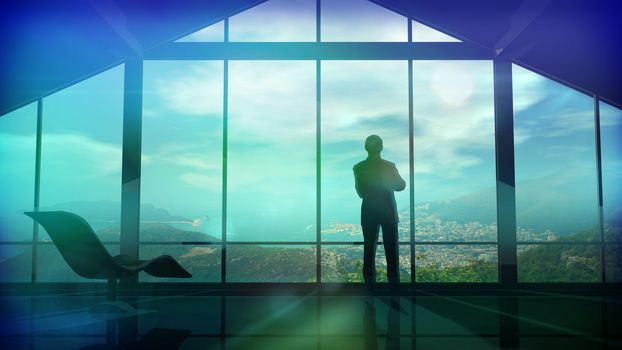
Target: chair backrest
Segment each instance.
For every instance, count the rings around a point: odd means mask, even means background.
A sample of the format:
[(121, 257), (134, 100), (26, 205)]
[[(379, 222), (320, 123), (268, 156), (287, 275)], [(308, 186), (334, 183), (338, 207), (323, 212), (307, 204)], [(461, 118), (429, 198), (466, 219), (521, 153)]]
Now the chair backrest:
[(44, 211), (42, 212), (26, 212), (25, 214), (29, 216), (43, 226), (60, 252), (64, 259), (74, 272), (83, 277), (90, 278), (104, 279), (115, 275), (116, 266), (110, 254), (106, 249), (87, 222), (81, 217), (75, 214), (64, 211)]

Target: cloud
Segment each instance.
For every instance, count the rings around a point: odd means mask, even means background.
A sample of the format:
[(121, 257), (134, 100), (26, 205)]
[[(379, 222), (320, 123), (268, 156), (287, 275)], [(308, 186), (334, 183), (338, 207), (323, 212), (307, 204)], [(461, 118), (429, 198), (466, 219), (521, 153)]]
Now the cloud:
[(206, 150), (204, 144), (200, 143), (168, 143), (160, 146), (153, 152), (147, 153), (143, 153), (143, 158), (142, 163), (146, 166), (173, 166), (198, 170), (220, 170), (222, 167), (222, 155), (221, 148)]
[(299, 0), (295, 1), (285, 0), (270, 0), (238, 14), (229, 19), (229, 36), (231, 41), (259, 41), (263, 42), (312, 41), (316, 41), (316, 23), (315, 18), (316, 4), (315, 0)]
[[(182, 115), (195, 116), (214, 116), (221, 117), (223, 110), (223, 61), (201, 61), (183, 64), (176, 62), (154, 62), (149, 65), (146, 75), (156, 77), (153, 83), (153, 90), (146, 89), (145, 94), (147, 95), (155, 93), (156, 99), (162, 101), (165, 107), (169, 110)], [(153, 107), (147, 109), (147, 116), (157, 116), (151, 111)]]
[(281, 196), (291, 196), (295, 193), (310, 191), (314, 193), (315, 181), (315, 148), (299, 147), (293, 146), (281, 153), (273, 153), (271, 148), (242, 149), (230, 151), (228, 159), (228, 176), (229, 192), (264, 192)]
[[(491, 62), (446, 62), (427, 61), (414, 63), (414, 87), (415, 173), (420, 175), (427, 174), (443, 178), (454, 178), (472, 176), (468, 169), (473, 166), (480, 164), (494, 152), (494, 122), (492, 69)], [(456, 86), (448, 91), (449, 97), (444, 95), (446, 91), (434, 89), (438, 86)], [(467, 93), (457, 92), (466, 85)], [(491, 164), (491, 171), (494, 171), (494, 164)]]
[(148, 183), (158, 183), (180, 189), (182, 184), (189, 185), (197, 189), (219, 192), (222, 187), (222, 147), (206, 147), (205, 142), (169, 142), (160, 144), (154, 149), (143, 154), (143, 178), (152, 180)]
[(88, 136), (80, 134), (52, 133), (45, 133), (42, 138), (42, 167), (49, 170), (43, 170), (50, 173), (61, 170), (65, 171), (70, 170), (74, 171), (66, 173), (81, 179), (107, 177), (113, 175), (120, 175), (122, 166), (122, 149), (121, 145), (94, 140), (94, 139)]
[(185, 173), (181, 175), (181, 180), (190, 185), (198, 188), (216, 192), (220, 192), (222, 188), (222, 182), (221, 177), (214, 176), (210, 176), (203, 173)]
[(17, 153), (30, 152), (34, 154), (35, 150), (36, 134), (15, 134), (7, 132), (0, 132), (0, 150), (2, 153), (3, 159), (0, 164), (7, 164), (4, 159), (4, 157), (10, 157)]
[(155, 118), (161, 116), (161, 112), (155, 109), (144, 107), (143, 108), (142, 113), (143, 117), (148, 118)]
[(520, 136), (514, 140), (518, 145), (532, 138), (554, 138), (572, 135), (588, 131), (593, 132), (595, 127), (593, 109), (593, 99), (589, 96), (519, 66), (513, 66), (513, 94), (515, 118), (515, 135)]
[[(403, 16), (366, 0), (326, 0), (322, 2), (322, 41), (352, 41), (357, 42), (390, 41), (401, 41), (403, 42), (408, 40), (407, 25), (407, 19)], [(349, 14), (344, 17), (344, 13)]]
[[(229, 165), (242, 186), (262, 186), (260, 177), (252, 167), (260, 167), (269, 177), (283, 171), (292, 179), (308, 175), (307, 159), (315, 157), (316, 120), (315, 89), (315, 61), (231, 61), (229, 68)], [(415, 168), (417, 173), (456, 178), (468, 175), (468, 168), (482, 163), (484, 158), (494, 153), (494, 128), (492, 86), (492, 67), (490, 62), (415, 62)], [(385, 140), (385, 154), (394, 161), (406, 176), (408, 169), (408, 88), (407, 63), (403, 61), (322, 61), (322, 146), (325, 152), (337, 152), (323, 154), (323, 174), (340, 173), (351, 175), (351, 164), (343, 165), (350, 160), (362, 159), (365, 155), (362, 147), (363, 139), (372, 133), (380, 134)], [(196, 80), (196, 85), (208, 76), (198, 74), (194, 68), (175, 76), (176, 81), (169, 81), (166, 85), (179, 87), (175, 93), (181, 96), (191, 95), (194, 88), (186, 82)], [(201, 153), (175, 150), (168, 161), (205, 170), (209, 164), (196, 158)], [(458, 81), (469, 85), (469, 93), (449, 99), (437, 88)], [(174, 103), (178, 113), (193, 114), (202, 109), (187, 103)], [(288, 164), (285, 169), (269, 159), (278, 159)], [(166, 99), (166, 90), (159, 90), (162, 99)], [(432, 86), (433, 75), (437, 85), (436, 91)]]
[(258, 143), (264, 145), (277, 145), (282, 146), (292, 143), (303, 143), (314, 142), (316, 126), (315, 85), (315, 61), (231, 61), (229, 68), (229, 136), (230, 144), (241, 143)]

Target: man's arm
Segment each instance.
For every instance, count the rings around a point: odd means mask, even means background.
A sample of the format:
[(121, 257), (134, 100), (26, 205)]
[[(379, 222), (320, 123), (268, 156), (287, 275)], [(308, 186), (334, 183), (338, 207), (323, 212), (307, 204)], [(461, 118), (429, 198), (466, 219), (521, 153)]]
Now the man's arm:
[(404, 179), (400, 176), (399, 172), (394, 164), (392, 166), (393, 175), (392, 173), (393, 179), (392, 184), (393, 190), (397, 191), (401, 191), (405, 189), (406, 185), (406, 183)]
[(353, 168), (353, 170), (355, 181), (355, 188), (357, 193), (360, 198), (362, 198), (362, 197), (359, 186), (359, 181), (357, 171), (357, 167), (356, 164)]

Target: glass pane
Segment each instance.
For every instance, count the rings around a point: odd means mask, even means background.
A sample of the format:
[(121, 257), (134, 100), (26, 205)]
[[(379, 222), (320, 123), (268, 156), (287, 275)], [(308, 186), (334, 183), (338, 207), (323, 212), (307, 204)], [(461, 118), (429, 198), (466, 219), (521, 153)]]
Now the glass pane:
[[(362, 274), (363, 268), (363, 245), (349, 245), (345, 246), (337, 245), (322, 245), (321, 270), (321, 279), (323, 283), (340, 282), (350, 282), (363, 283), (363, 278)], [(399, 247), (399, 260), (400, 282), (411, 282), (410, 267), (410, 247), (404, 245)], [(376, 282), (384, 283), (388, 282), (387, 275), (386, 257), (382, 244), (378, 244), (376, 255)]]
[(183, 267), (192, 274), (192, 278), (166, 278), (154, 277), (146, 273), (139, 273), (139, 282), (171, 282), (175, 283), (194, 282), (221, 282), (221, 252), (222, 250), (220, 245), (203, 245), (199, 246), (185, 245), (140, 245), (140, 259), (148, 260), (163, 255), (170, 255)]
[(408, 25), (407, 18), (401, 15), (366, 0), (321, 0), (321, 40), (333, 42), (401, 42), (408, 41)]
[(493, 245), (416, 245), (416, 282), (498, 282), (498, 260), (497, 247)]
[(605, 268), (606, 282), (622, 282), (622, 245), (607, 245), (605, 249)]
[(296, 246), (242, 245), (229, 245), (227, 248), (227, 282), (316, 282), (316, 253), (315, 246)]
[(229, 20), (229, 40), (241, 42), (303, 42), (316, 41), (316, 0), (299, 0), (295, 1), (285, 0), (272, 0), (262, 3), (250, 9), (233, 16)]
[(415, 235), (417, 241), (497, 241), (496, 177), (494, 126), (494, 101), (492, 67), (492, 61), (413, 61), (413, 68), (415, 207)]
[(600, 103), (601, 156), (602, 166), (602, 181), (604, 225), (605, 231), (605, 240), (622, 242), (622, 110), (616, 108), (604, 103)]
[(544, 241), (564, 239), (585, 241), (599, 239), (597, 216), (597, 200), (593, 102), (592, 98), (520, 67), (513, 66), (515, 156), (516, 180), (517, 238), (521, 241)]
[(354, 184), (353, 166), (368, 157), (364, 147), (365, 139), (372, 134), (378, 134), (383, 140), (382, 158), (395, 163), (400, 174), (407, 184), (406, 189), (395, 194), (400, 222), (398, 228), (399, 239), (407, 242), (410, 238), (409, 213), (410, 209), (409, 190), (409, 168), (408, 75), (407, 63), (403, 61), (322, 61), (322, 113), (321, 117), (322, 157), (321, 161), (322, 209), (322, 241), (363, 241), (359, 224), (361, 219), (361, 201), (356, 192)]
[[(37, 282), (106, 282), (102, 279), (89, 279), (81, 277), (72, 270), (62, 257), (55, 245), (51, 244), (39, 244), (38, 249), (37, 272)], [(104, 245), (105, 247), (112, 256), (120, 254), (119, 250), (120, 250), (119, 244)]]
[[(410, 266), (411, 262), (410, 255), (410, 245), (399, 245), (399, 260), (400, 282), (402, 283), (411, 282), (411, 273)], [(377, 271), (376, 276), (376, 282), (388, 283), (387, 270), (387, 266), (386, 259), (385, 250), (382, 244), (379, 244), (377, 248), (376, 257), (376, 267)]]
[[(66, 210), (84, 217), (98, 234), (109, 234), (114, 236), (114, 241), (119, 241), (122, 155), (123, 79), (123, 64), (45, 98), (43, 102), (41, 177), (41, 210)], [(49, 240), (45, 230), (40, 230), (41, 240)]]
[[(352, 245), (345, 246), (323, 245), (321, 253), (321, 280), (323, 283), (328, 282), (363, 282), (362, 272), (363, 270), (363, 245), (352, 246)], [(377, 277), (381, 277), (383, 272), (377, 271)], [(384, 275), (386, 278), (386, 270)]]
[(32, 245), (10, 245), (0, 244), (0, 283), (23, 282), (31, 282), (32, 255)]
[(412, 21), (412, 41), (415, 42), (460, 42), (460, 40), (438, 31), (432, 28), (420, 23), (416, 21)]
[(176, 42), (220, 42), (224, 41), (224, 21), (221, 21), (214, 24), (208, 26), (191, 34), (180, 39), (176, 40)]
[(36, 146), (37, 108), (37, 104), (33, 103), (0, 117), (0, 193), (2, 193), (2, 200), (0, 200), (0, 241), (31, 241), (33, 236), (33, 224), (31, 219), (25, 215), (24, 211), (33, 210), (34, 198), (34, 189)]
[(140, 240), (165, 242), (172, 241), (219, 241), (222, 236), (222, 180), (223, 98), (223, 61), (150, 61), (144, 65), (141, 196), (141, 229)]
[(231, 61), (229, 68), (228, 170), (228, 212), (227, 231), (228, 239), (234, 241), (315, 241), (316, 199), (316, 151), (315, 62), (303, 61), (290, 62), (264, 61)]
[(600, 246), (596, 245), (565, 245), (556, 244), (552, 245), (519, 245), (518, 250), (518, 282), (601, 282), (601, 274)]

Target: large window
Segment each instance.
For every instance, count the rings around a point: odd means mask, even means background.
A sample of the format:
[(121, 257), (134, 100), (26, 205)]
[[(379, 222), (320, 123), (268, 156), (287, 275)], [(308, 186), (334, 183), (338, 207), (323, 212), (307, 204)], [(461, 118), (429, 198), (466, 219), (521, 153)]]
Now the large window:
[(0, 192), (2, 196), (0, 203), (0, 282), (30, 282), (32, 256), (33, 222), (23, 213), (34, 209), (35, 156), (37, 120), (37, 104), (34, 103), (21, 108), (4, 116), (0, 117)]
[(597, 182), (594, 111), (594, 103), (592, 98), (518, 66), (513, 66), (513, 77), (515, 121), (516, 197), (517, 239), (520, 243), (518, 264), (519, 282), (595, 282), (601, 280), (600, 233), (598, 222)]
[(316, 205), (315, 166), (316, 161), (315, 146), (316, 134), (315, 101), (315, 62), (299, 61), (278, 62), (268, 61), (233, 61), (229, 63), (228, 126), (227, 240), (232, 241), (315, 241), (315, 209)]
[[(323, 0), (321, 4), (321, 15), (322, 20), (321, 35), (322, 41), (337, 42), (404, 42), (408, 41), (408, 22), (406, 18), (397, 13), (388, 10), (378, 5), (366, 0)], [(349, 14), (344, 16), (345, 13)]]
[[(395, 163), (400, 175), (409, 183), (409, 147), (408, 70), (406, 61), (321, 61), (321, 240), (330, 244), (325, 244), (322, 249), (322, 280), (329, 282), (362, 282), (362, 247), (342, 244), (346, 242), (363, 242), (360, 211), (361, 201), (357, 195), (354, 186), (353, 166), (367, 157), (363, 142), (370, 134), (377, 134), (383, 138), (383, 158)], [(410, 241), (410, 215), (409, 186), (404, 190), (395, 194), (399, 216), (398, 232), (399, 240), (406, 243)], [(402, 243), (400, 251), (400, 268), (402, 281), (410, 280), (410, 249)], [(378, 281), (386, 281), (386, 263), (381, 245), (377, 252)]]
[[(496, 283), (511, 259), (503, 245), (518, 256), (518, 282), (622, 282), (622, 186), (622, 111), (589, 96), (514, 64), (512, 70), (516, 195), (516, 240), (498, 239), (507, 232), (497, 228), (497, 203), (509, 200), (508, 193), (497, 190), (497, 175), (507, 154), (495, 154), (495, 131), (495, 116), (494, 101), (493, 57), (462, 41), (367, 0), (275, 0), (270, 0), (182, 36), (175, 42), (146, 52), (142, 70), (128, 74), (128, 82), (142, 75), (141, 135), (127, 136), (140, 138), (141, 169), (126, 161), (130, 171), (140, 172), (140, 198), (125, 196), (121, 204), (124, 104), (137, 103), (135, 99), (124, 100), (124, 66), (115, 67), (0, 117), (0, 191), (5, 199), (0, 204), (0, 282), (53, 282), (86, 281), (72, 273), (43, 229), (38, 229), (22, 212), (35, 209), (72, 211), (87, 219), (112, 255), (120, 253), (120, 207), (140, 205), (138, 242), (124, 242), (131, 252), (137, 243), (141, 260), (170, 254), (194, 275), (190, 280), (162, 279), (141, 274), (138, 282), (297, 283), (361, 283), (363, 240), (360, 223), (360, 201), (354, 188), (353, 165), (366, 158), (364, 139), (374, 133), (384, 139), (383, 157), (395, 164), (408, 186), (397, 194), (400, 276), (403, 283)], [(376, 255), (377, 281), (386, 283), (386, 261), (381, 243)]]
[(605, 255), (605, 266), (606, 280), (612, 282), (622, 282), (622, 161), (622, 110), (605, 103), (600, 103), (600, 130), (602, 173), (603, 216), (604, 222), (603, 232), (606, 244)]
[[(222, 216), (223, 98), (223, 79), (224, 65), (222, 61), (149, 61), (144, 64), (143, 99), (140, 243), (141, 259), (166, 254), (173, 256), (194, 275), (191, 281), (212, 282), (220, 281), (221, 246), (209, 243), (220, 243), (222, 236)], [(144, 281), (163, 281), (143, 275)], [(196, 243), (207, 243), (203, 247)]]
[(493, 92), (492, 61), (418, 61), (413, 64), (414, 118), (414, 199), (417, 281), (426, 282), (497, 282), (497, 232)]
[[(67, 210), (82, 216), (88, 221), (104, 242), (119, 242), (121, 181), (123, 95), (123, 66), (118, 66), (58, 92), (43, 99), (43, 112), (41, 154), (41, 193), (40, 204), (41, 210)], [(43, 229), (39, 239), (45, 241), (50, 240)]]
[(316, 5), (316, 0), (300, 0), (296, 1), (284, 0), (270, 0), (262, 3), (234, 16), (229, 19), (229, 40), (235, 42), (304, 42), (315, 41), (316, 27), (315, 9)]
[[(316, 237), (316, 169), (315, 64), (311, 61), (231, 61), (229, 65), (227, 187), (227, 221), (226, 234), (228, 242), (314, 242)], [(315, 246), (260, 245), (254, 244), (230, 245), (227, 249), (227, 282), (312, 282), (316, 280), (315, 269)]]
[[(121, 65), (46, 97), (42, 100), (41, 179), (40, 210), (64, 210), (76, 213), (87, 220), (104, 243), (117, 243), (110, 247), (113, 253), (119, 250), (118, 244), (120, 239), (122, 134), (123, 98), (123, 66)], [(78, 280), (78, 278), (61, 259), (45, 230), (39, 229), (40, 246), (38, 250), (38, 281), (61, 281)]]
[[(360, 225), (360, 200), (357, 195), (354, 186), (353, 166), (368, 157), (364, 147), (365, 138), (374, 133), (382, 137), (384, 146), (382, 157), (396, 164), (397, 169), (405, 180), (409, 179), (409, 154), (408, 73), (406, 61), (322, 61), (321, 99), (322, 103), (321, 119), (322, 161), (321, 165), (322, 207), (322, 241), (364, 241)], [(399, 231), (399, 240), (410, 241), (409, 218), (410, 204), (409, 199), (409, 187), (395, 195), (400, 218)]]

